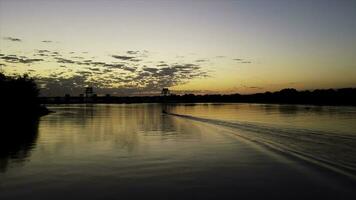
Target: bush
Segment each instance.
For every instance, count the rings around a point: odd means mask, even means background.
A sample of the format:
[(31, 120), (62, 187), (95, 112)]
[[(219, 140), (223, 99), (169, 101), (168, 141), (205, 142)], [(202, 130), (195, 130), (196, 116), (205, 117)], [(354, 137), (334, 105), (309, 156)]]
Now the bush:
[(39, 98), (38, 99), (39, 94), (39, 90), (34, 80), (27, 75), (19, 76), (15, 77), (9, 76), (3, 75), (5, 74), (0, 73), (0, 94), (1, 92), (0, 101), (0, 105), (2, 118), (5, 115), (10, 116), (8, 115), (27, 116), (42, 115), (47, 109), (40, 105)]

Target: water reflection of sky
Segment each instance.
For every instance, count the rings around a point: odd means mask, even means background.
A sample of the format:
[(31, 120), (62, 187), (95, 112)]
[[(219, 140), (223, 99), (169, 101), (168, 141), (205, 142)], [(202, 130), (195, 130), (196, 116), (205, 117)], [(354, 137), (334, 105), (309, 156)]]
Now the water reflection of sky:
[[(72, 197), (91, 199), (113, 198), (139, 199), (160, 196), (162, 200), (170, 197), (178, 199), (186, 199), (194, 194), (207, 200), (212, 193), (218, 199), (230, 197), (260, 197), (264, 196), (277, 197), (273, 194), (288, 196), (296, 194), (309, 197), (312, 191), (321, 191), (312, 195), (318, 196), (339, 194), (329, 187), (336, 184), (327, 177), (323, 177), (302, 166), (295, 170), (296, 162), (277, 157), (272, 157), (266, 151), (243, 142), (228, 131), (218, 126), (163, 114), (161, 104), (123, 104), (121, 105), (58, 105), (49, 107), (56, 112), (42, 117), (39, 123), (31, 129), (21, 126), (28, 131), (33, 130), (33, 134), (23, 140), (16, 139), (5, 148), (1, 145), (0, 199), (23, 197), (30, 199), (61, 199)], [(226, 105), (214, 104), (198, 104), (200, 105), (177, 106), (169, 105), (169, 111), (199, 115), (204, 114), (221, 119), (245, 120), (271, 122), (282, 117), (296, 119), (311, 113), (317, 121), (319, 117), (344, 116), (338, 111), (327, 111), (338, 113), (335, 115), (323, 114), (310, 108), (304, 110), (297, 107), (285, 107), (281, 108), (276, 105), (230, 104)], [(355, 115), (349, 114), (346, 120)], [(251, 194), (250, 190), (259, 191)], [(269, 183), (267, 188), (265, 182)]]
[(329, 132), (355, 134), (356, 126), (354, 122), (356, 118), (356, 108), (352, 107), (317, 106), (303, 105), (290, 105), (268, 104), (182, 104), (179, 106), (175, 106), (170, 110), (173, 112), (190, 115), (207, 118), (218, 119), (232, 121), (254, 122), (277, 125), (288, 127), (291, 127), (307, 129), (320, 130)]

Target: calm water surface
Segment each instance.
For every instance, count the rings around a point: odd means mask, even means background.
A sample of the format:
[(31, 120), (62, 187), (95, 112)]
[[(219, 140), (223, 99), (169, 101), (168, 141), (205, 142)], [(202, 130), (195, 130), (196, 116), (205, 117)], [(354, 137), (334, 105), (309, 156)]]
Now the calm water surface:
[(237, 129), (235, 134), (258, 142), (297, 156), (324, 166), (352, 177), (356, 179), (356, 107), (319, 106), (264, 104), (187, 104), (183, 106), (171, 106), (168, 108), (170, 112), (178, 114), (182, 117), (204, 122)]
[[(0, 199), (72, 199), (76, 198), (97, 199), (211, 199), (266, 198), (294, 199), (309, 197), (340, 198), (351, 198), (355, 196), (353, 176), (355, 167), (356, 107), (322, 107), (254, 104), (185, 104), (162, 106), (158, 104), (123, 104), (121, 105), (63, 105), (49, 106), (55, 113), (42, 117), (39, 122), (28, 124), (20, 124), (5, 132), (15, 136), (2, 139), (0, 151)], [(173, 114), (162, 114), (162, 108), (166, 110)]]

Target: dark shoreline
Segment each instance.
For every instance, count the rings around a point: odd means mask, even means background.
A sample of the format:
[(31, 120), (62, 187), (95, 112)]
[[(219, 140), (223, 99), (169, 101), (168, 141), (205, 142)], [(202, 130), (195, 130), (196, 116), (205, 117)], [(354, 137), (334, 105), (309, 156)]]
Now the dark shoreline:
[[(331, 106), (344, 107), (349, 106), (353, 107), (356, 106), (356, 105), (352, 104), (328, 104), (308, 103), (297, 103), (277, 102), (227, 102), (223, 102), (225, 101), (217, 102), (208, 101), (194, 102), (103, 102), (99, 101), (93, 102), (84, 102), (86, 101), (80, 102), (64, 102), (50, 101), (43, 104), (48, 105), (56, 105), (77, 104), (232, 104), (236, 103), (251, 104), (259, 104), (282, 105), (286, 105), (307, 106)], [(49, 112), (43, 115), (46, 115), (51, 113), (54, 111), (49, 110)]]
[(93, 103), (108, 104), (119, 104), (142, 103), (252, 103), (275, 104), (293, 104), (298, 105), (341, 106), (356, 106), (356, 88), (344, 88), (342, 89), (332, 89), (308, 91), (298, 91), (294, 89), (286, 89), (276, 92), (269, 92), (245, 95), (237, 94), (222, 95), (218, 94), (202, 95), (187, 94), (183, 95), (155, 96), (112, 96), (108, 95), (104, 96), (96, 96), (88, 97), (78, 96), (52, 97), (40, 97), (40, 104), (81, 104), (85, 103), (89, 104)]

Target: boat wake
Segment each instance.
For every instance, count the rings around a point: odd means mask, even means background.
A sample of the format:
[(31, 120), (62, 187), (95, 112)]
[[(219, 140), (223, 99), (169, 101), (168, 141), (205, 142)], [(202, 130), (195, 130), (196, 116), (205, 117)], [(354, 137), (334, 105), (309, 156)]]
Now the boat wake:
[(318, 165), (333, 171), (347, 176), (355, 181), (356, 179), (356, 136), (354, 135), (342, 133), (328, 132), (307, 129), (293, 128), (287, 128), (266, 124), (235, 121), (225, 121), (221, 120), (197, 117), (189, 115), (184, 115), (172, 113), (165, 113), (169, 115), (188, 119), (225, 127), (231, 129), (238, 129), (243, 131), (234, 131), (234, 134), (245, 139), (264, 145), (284, 153)]

